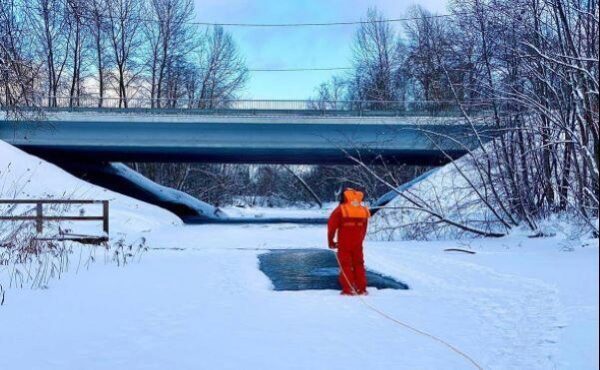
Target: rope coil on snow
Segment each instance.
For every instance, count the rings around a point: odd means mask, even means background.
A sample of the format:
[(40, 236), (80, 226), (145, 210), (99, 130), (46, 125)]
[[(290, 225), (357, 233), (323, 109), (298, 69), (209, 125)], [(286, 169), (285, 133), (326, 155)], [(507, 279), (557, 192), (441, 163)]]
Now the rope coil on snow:
[(471, 363), (476, 368), (479, 370), (483, 370), (483, 367), (477, 363), (474, 359), (453, 345), (438, 337), (416, 328), (397, 319), (379, 309), (368, 302), (357, 292), (355, 287), (351, 284), (349, 279), (342, 268), (337, 252), (333, 251), (340, 270), (346, 281), (351, 287), (354, 294), (359, 298), (360, 302), (366, 306), (369, 309), (378, 314), (382, 317), (403, 327), (416, 333), (427, 337), (445, 346)]

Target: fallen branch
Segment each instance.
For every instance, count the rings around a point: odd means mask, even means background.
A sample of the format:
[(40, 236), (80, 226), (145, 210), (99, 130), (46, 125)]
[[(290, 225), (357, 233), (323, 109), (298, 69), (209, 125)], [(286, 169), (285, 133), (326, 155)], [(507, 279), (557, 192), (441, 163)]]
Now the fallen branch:
[(306, 182), (306, 181), (299, 176), (291, 169), (287, 166), (286, 165), (282, 165), (282, 167), (290, 173), (302, 186), (311, 196), (316, 202), (319, 206), (319, 208), (323, 208), (323, 204), (322, 202), (318, 196)]
[(456, 248), (447, 248), (449, 249), (444, 249), (445, 252), (453, 252), (453, 251), (457, 252), (461, 252), (471, 254), (477, 254), (475, 253), (477, 252), (468, 250)]

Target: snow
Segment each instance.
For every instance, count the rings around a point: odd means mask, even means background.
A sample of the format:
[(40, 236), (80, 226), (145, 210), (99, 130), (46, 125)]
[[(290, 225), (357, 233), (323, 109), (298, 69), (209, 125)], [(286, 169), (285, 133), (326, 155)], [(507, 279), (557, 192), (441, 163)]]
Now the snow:
[[(478, 148), (471, 153), (443, 166), (433, 169), (387, 193), (377, 200), (374, 205), (380, 207), (372, 220), (369, 237), (374, 240), (390, 241), (399, 240), (427, 240), (470, 239), (478, 236), (473, 233), (448, 224), (415, 206), (414, 202), (446, 219), (485, 233), (532, 235), (536, 234), (524, 225), (507, 229), (496, 215), (506, 218), (501, 206), (492, 195), (489, 186), (485, 185), (481, 172), (483, 152)], [(577, 212), (563, 211), (564, 212), (545, 216), (545, 219), (536, 220), (537, 231), (550, 235), (560, 235), (567, 239), (578, 238), (586, 234), (592, 235), (590, 225), (583, 221)], [(500, 170), (492, 165), (491, 172), (496, 181), (500, 181), (496, 174)], [(496, 189), (499, 198), (507, 198), (501, 186)], [(493, 150), (493, 146), (489, 143), (485, 145), (488, 151)], [(589, 224), (598, 225), (597, 217)], [(406, 200), (405, 196), (413, 201)]]
[[(100, 258), (87, 268), (80, 267), (90, 252), (101, 258), (103, 250), (82, 247), (71, 256), (71, 270), (60, 279), (51, 282), (49, 289), (7, 289), (5, 305), (0, 308), (0, 369), (238, 369), (473, 369), (465, 359), (429, 338), (413, 333), (375, 314), (354, 297), (342, 297), (335, 291), (274, 292), (268, 279), (258, 268), (258, 256), (270, 249), (293, 248), (325, 248), (326, 238), (323, 225), (209, 225), (183, 226), (170, 213), (80, 181), (49, 164), (0, 142), (0, 165), (3, 196), (24, 185), (19, 197), (62, 196), (64, 190), (79, 197), (111, 199), (111, 225), (117, 233), (131, 239), (145, 237), (150, 250), (138, 261), (119, 267)], [(561, 237), (532, 239), (519, 235), (497, 239), (445, 240), (424, 242), (367, 240), (365, 247), (367, 267), (407, 283), (411, 290), (372, 290), (366, 301), (401, 321), (444, 339), (470, 355), (486, 369), (598, 369), (598, 240), (572, 240)], [(322, 210), (236, 209), (241, 214), (301, 216), (326, 215), (333, 203)], [(464, 248), (476, 251), (476, 255), (443, 251), (447, 248)], [(0, 269), (0, 280), (6, 288), (5, 271)]]
[[(181, 225), (180, 219), (171, 213), (160, 208), (153, 206), (91, 184), (74, 177), (58, 167), (37, 157), (29, 155), (18, 149), (0, 140), (0, 198), (5, 199), (77, 199), (110, 200), (110, 214), (111, 235), (124, 237), (134, 233), (140, 233), (161, 225)], [(76, 224), (68, 224), (76, 232), (81, 230), (90, 231), (101, 231), (101, 222), (87, 222)], [(99, 215), (100, 211), (98, 206), (82, 207), (90, 214)]]
[(410, 189), (415, 185), (421, 182), (436, 172), (438, 168), (434, 168), (427, 171), (413, 179), (392, 190), (391, 190), (383, 195), (373, 203), (372, 207), (383, 207), (398, 197), (398, 192), (403, 192)]
[[(151, 250), (139, 261), (123, 268), (97, 263), (88, 270), (69, 274), (47, 290), (9, 291), (8, 303), (2, 308), (0, 347), (7, 351), (2, 357), (6, 368), (85, 369), (244, 368), (255, 369), (304, 368), (327, 369), (470, 369), (467, 362), (436, 342), (396, 326), (365, 308), (358, 300), (340, 296), (334, 291), (275, 292), (258, 268), (257, 256), (272, 248), (323, 247), (323, 228), (311, 226), (273, 225), (256, 226), (208, 225), (177, 228), (166, 227), (150, 234), (147, 244), (164, 249)], [(487, 369), (597, 369), (598, 328), (598, 247), (592, 244), (567, 253), (555, 239), (536, 239), (521, 247), (522, 239), (476, 240), (470, 246), (477, 255), (442, 252), (444, 248), (460, 246), (457, 242), (368, 242), (365, 249), (368, 267), (408, 283), (411, 291), (383, 290), (370, 292), (369, 303), (416, 327), (447, 340), (479, 361)]]
[[(410, 182), (397, 189), (434, 211), (453, 221), (486, 231), (505, 232), (501, 224), (492, 222), (495, 218), (490, 210), (484, 206), (480, 198), (470, 185), (470, 180), (477, 188), (481, 183), (470, 157), (464, 156), (456, 161), (425, 173), (421, 177), (422, 181), (416, 182)], [(382, 198), (389, 203), (374, 215), (369, 237), (378, 240), (410, 240), (419, 239), (436, 240), (466, 238), (472, 238), (474, 235), (444, 223), (435, 223), (436, 219), (425, 212), (415, 209), (413, 204), (401, 196), (389, 199), (395, 192), (390, 192)], [(457, 166), (463, 172), (464, 176), (459, 173)]]
[(268, 217), (287, 218), (296, 218), (300, 217), (309, 218), (327, 218), (329, 215), (338, 204), (334, 202), (324, 203), (322, 208), (314, 207), (287, 207), (285, 208), (281, 207), (249, 206), (229, 206), (221, 207), (221, 210), (231, 217), (248, 218), (264, 218)]

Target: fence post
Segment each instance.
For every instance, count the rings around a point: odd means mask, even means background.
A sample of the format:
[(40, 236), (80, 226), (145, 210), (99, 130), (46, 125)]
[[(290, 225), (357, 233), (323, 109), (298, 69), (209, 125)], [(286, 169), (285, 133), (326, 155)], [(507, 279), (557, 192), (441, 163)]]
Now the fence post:
[(37, 233), (42, 233), (43, 231), (43, 205), (41, 202), (37, 202), (36, 205), (36, 229)]
[(109, 202), (108, 200), (104, 200), (103, 202), (102, 200), (103, 210), (103, 230), (107, 237), (108, 237), (109, 233)]

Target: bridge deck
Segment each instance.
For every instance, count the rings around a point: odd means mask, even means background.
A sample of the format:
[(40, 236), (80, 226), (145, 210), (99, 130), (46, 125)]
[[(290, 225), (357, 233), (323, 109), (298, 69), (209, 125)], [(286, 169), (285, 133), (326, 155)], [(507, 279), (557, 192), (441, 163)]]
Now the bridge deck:
[(0, 123), (0, 139), (39, 155), (63, 159), (80, 158), (108, 161), (185, 161), (231, 163), (266, 163), (321, 164), (349, 163), (348, 154), (356, 155), (367, 161), (382, 158), (409, 164), (438, 164), (463, 154), (473, 141), (473, 131), (455, 118), (397, 117), (311, 117), (291, 115), (184, 115), (166, 114), (57, 112), (48, 114), (47, 120), (4, 121)]

